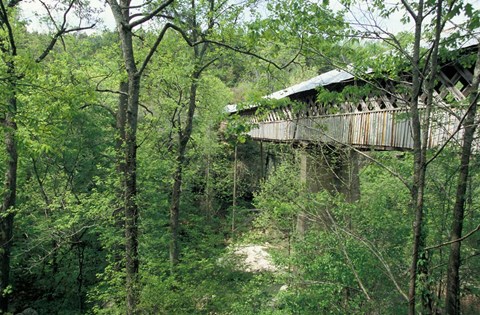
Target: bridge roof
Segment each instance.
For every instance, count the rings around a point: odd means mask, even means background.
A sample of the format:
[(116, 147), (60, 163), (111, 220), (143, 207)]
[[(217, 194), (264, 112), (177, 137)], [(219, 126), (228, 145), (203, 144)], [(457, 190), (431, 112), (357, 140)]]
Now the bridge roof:
[[(318, 87), (342, 82), (354, 79), (355, 76), (347, 70), (335, 69), (321, 74), (308, 80), (275, 92), (263, 97), (267, 99), (280, 99), (303, 92), (316, 89)], [(478, 44), (479, 40), (476, 36), (472, 36), (456, 44), (457, 45), (456, 49), (468, 48)], [(238, 108), (237, 104), (226, 105), (226, 111), (229, 113), (233, 113), (243, 110)], [(444, 31), (443, 36), (449, 35), (456, 30), (453, 28)], [(258, 107), (258, 104), (250, 104), (249, 106), (243, 109), (253, 109)], [(476, 30), (473, 34), (479, 35), (480, 31)], [(368, 74), (373, 70), (367, 70)]]
[[(286, 88), (275, 92), (271, 94), (264, 97), (264, 98), (269, 99), (280, 99), (302, 92), (315, 89), (320, 86), (326, 86), (332, 84), (341, 82), (353, 79), (354, 75), (346, 71), (342, 70), (335, 69), (319, 75), (308, 80)], [(227, 105), (227, 112), (233, 113), (238, 111), (237, 104)], [(250, 109), (255, 108), (259, 105), (253, 104), (247, 108)]]
[(324, 86), (349, 80), (354, 78), (354, 75), (346, 71), (335, 69), (312, 78), (308, 80), (284, 89), (275, 92), (265, 97), (265, 98), (270, 99), (281, 99), (285, 97), (290, 96), (302, 92), (310, 90), (315, 89), (320, 86)]

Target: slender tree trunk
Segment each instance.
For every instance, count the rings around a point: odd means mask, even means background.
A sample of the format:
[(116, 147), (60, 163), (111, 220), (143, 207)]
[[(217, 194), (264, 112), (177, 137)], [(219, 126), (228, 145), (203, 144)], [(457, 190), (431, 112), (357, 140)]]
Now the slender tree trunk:
[[(143, 24), (159, 14), (163, 10), (174, 1), (169, 0), (159, 5), (148, 14), (146, 14), (141, 18), (130, 15), (131, 0), (106, 0), (112, 11), (116, 24), (118, 34), (120, 38), (120, 46), (123, 56), (124, 65), (127, 76), (127, 100), (125, 118), (125, 135), (123, 149), (125, 161), (124, 168), (124, 196), (125, 232), (126, 311), (127, 314), (136, 314), (138, 301), (138, 273), (139, 269), (138, 246), (138, 217), (137, 194), (137, 132), (139, 100), (142, 74), (162, 40), (167, 27), (160, 33), (155, 43), (141, 65), (137, 69), (137, 63), (133, 46), (133, 28)], [(124, 86), (120, 89), (125, 92)]]
[(9, 296), (5, 289), (10, 285), (10, 258), (13, 234), (13, 226), (14, 214), (11, 212), (16, 205), (17, 173), (18, 156), (16, 142), (16, 133), (17, 127), (15, 122), (16, 104), (16, 96), (11, 96), (9, 103), (9, 111), (6, 116), (5, 121), (5, 144), (7, 155), (7, 166), (5, 175), (3, 201), (2, 202), (0, 225), (0, 237), (1, 251), (0, 256), (1, 260), (0, 265), (1, 274), (0, 279), (0, 309), (3, 313), (7, 313)]
[[(438, 0), (436, 4), (435, 35), (430, 60), (430, 71), (425, 85), (427, 94), (425, 106), (425, 112), (423, 122), (422, 138), (421, 149), (423, 174), (422, 186), (425, 186), (425, 177), (427, 165), (426, 160), (426, 153), (428, 148), (429, 138), (430, 121), (434, 103), (435, 82), (436, 82), (438, 75), (438, 57), (440, 38), (443, 27), (442, 20), (442, 14), (443, 0)], [(429, 283), (429, 279), (430, 275), (429, 268), (430, 261), (429, 260), (428, 253), (423, 250), (427, 233), (422, 226), (422, 236), (418, 254), (423, 263), (418, 266), (417, 274), (419, 278), (418, 282), (421, 283), (423, 288), (421, 296), (422, 298), (423, 312), (430, 314), (433, 312), (433, 295)], [(423, 211), (423, 209), (416, 209), (419, 211)]]
[[(467, 188), (469, 172), (470, 158), (472, 151), (472, 144), (474, 139), (474, 135), (477, 125), (475, 121), (479, 94), (480, 66), (480, 44), (477, 53), (477, 59), (474, 71), (472, 86), (472, 91), (469, 98), (470, 104), (465, 120), (463, 121), (464, 133), (457, 187), (456, 196), (453, 212), (453, 220), (450, 239), (454, 241), (462, 237), (464, 214)], [(461, 251), (460, 253), (461, 241), (451, 243), (447, 275), (447, 282), (445, 308), (446, 314), (453, 315), (460, 315), (460, 287), (459, 274)]]
[(171, 234), (170, 249), (170, 262), (172, 275), (174, 273), (176, 265), (179, 263), (180, 251), (178, 235), (179, 225), (180, 204), (183, 168), (185, 161), (185, 157), (187, 146), (192, 134), (193, 126), (193, 118), (196, 108), (198, 81), (200, 75), (200, 71), (195, 70), (192, 76), (192, 80), (190, 88), (189, 103), (185, 128), (180, 128), (178, 135), (177, 167), (174, 176), (174, 181), (172, 189), (172, 193), (170, 211), (170, 230)]
[(125, 154), (124, 175), (124, 201), (125, 223), (125, 248), (126, 296), (127, 314), (135, 314), (138, 300), (137, 285), (139, 265), (138, 254), (138, 209), (136, 200), (137, 192), (136, 182), (137, 160), (137, 138), (136, 140), (140, 86), (140, 77), (137, 73), (132, 40), (133, 35), (131, 29), (120, 22), (117, 21), (118, 32), (119, 32), (126, 71), (128, 76), (128, 98), (125, 119), (125, 139), (124, 150)]
[[(124, 163), (124, 193), (125, 233), (125, 262), (126, 284), (126, 314), (137, 314), (136, 307), (138, 303), (138, 273), (139, 269), (138, 246), (138, 217), (137, 194), (137, 134), (138, 114), (141, 74), (138, 72), (135, 57), (133, 46), (133, 38), (132, 27), (129, 23), (130, 19), (130, 10), (129, 12), (130, 1), (126, 0), (122, 0), (118, 2), (114, 0), (108, 1), (115, 19), (118, 33), (120, 38), (120, 46), (122, 51), (126, 73), (127, 74), (128, 96), (125, 117), (125, 137), (123, 149), (125, 162)], [(119, 104), (124, 104), (124, 100), (119, 100)], [(122, 85), (122, 90), (126, 87)]]
[(419, 254), (422, 252), (425, 245), (425, 237), (423, 229), (423, 208), (425, 177), (425, 151), (422, 147), (422, 143), (421, 124), (418, 106), (422, 83), (420, 68), (420, 46), (422, 30), (423, 14), (423, 9), (424, 5), (423, 0), (418, 1), (417, 12), (415, 18), (415, 34), (412, 61), (413, 70), (412, 77), (412, 88), (410, 105), (411, 123), (414, 145), (413, 149), (414, 159), (413, 182), (412, 189), (412, 203), (415, 215), (413, 226), (413, 238), (412, 259), (410, 271), (409, 296), (409, 300), (408, 315), (415, 315), (416, 293), (417, 267), (419, 259)]
[[(178, 264), (180, 256), (180, 251), (178, 235), (179, 224), (180, 206), (181, 192), (183, 169), (185, 162), (185, 156), (188, 144), (190, 140), (193, 129), (193, 118), (196, 110), (198, 81), (201, 75), (202, 71), (206, 69), (210, 63), (201, 66), (208, 45), (206, 43), (199, 45), (193, 45), (194, 61), (194, 68), (192, 73), (190, 86), (188, 107), (186, 119), (184, 128), (181, 127), (181, 118), (178, 119), (178, 140), (177, 163), (176, 171), (174, 175), (174, 180), (170, 210), (170, 229), (171, 233), (170, 256), (171, 272), (174, 273), (176, 265)], [(190, 43), (197, 43), (200, 36), (200, 28), (197, 21), (196, 4), (196, 0), (190, 0), (192, 17), (191, 15), (188, 26), (191, 33)], [(213, 0), (211, 0), (209, 9), (212, 15), (207, 26), (207, 33), (214, 26), (213, 19), (213, 14), (215, 6)]]
[[(7, 73), (9, 76), (9, 84), (10, 92), (7, 109), (4, 122), (5, 144), (7, 159), (4, 184), (4, 190), (2, 198), (2, 205), (0, 215), (0, 244), (1, 248), (0, 257), (0, 309), (4, 314), (8, 309), (9, 297), (5, 289), (10, 285), (10, 257), (12, 244), (14, 215), (12, 211), (16, 204), (17, 178), (18, 152), (17, 154), (16, 136), (17, 126), (15, 121), (17, 110), (16, 81), (15, 64), (12, 62), (7, 62)], [(11, 55), (16, 56), (15, 49)]]
[(136, 196), (137, 198), (137, 182), (136, 178), (137, 164), (137, 138), (136, 140), (138, 107), (140, 84), (140, 79), (136, 74), (132, 75), (129, 74), (129, 98), (127, 112), (127, 119), (125, 145), (126, 156), (125, 161), (125, 244), (126, 266), (126, 290), (127, 314), (135, 314), (138, 300), (138, 288), (137, 288), (139, 264), (138, 253), (138, 210)]
[[(123, 81), (119, 85), (121, 93), (118, 100), (118, 105), (116, 113), (116, 126), (115, 124), (116, 134), (115, 150), (116, 156), (116, 169), (118, 180), (116, 190), (116, 196), (115, 209), (113, 214), (116, 226), (119, 231), (124, 231), (125, 225), (125, 184), (124, 182), (126, 177), (125, 168), (125, 160), (126, 120), (126, 116), (128, 104), (128, 83)], [(117, 246), (113, 249), (114, 261), (114, 269), (119, 272), (123, 267), (122, 260), (124, 243), (117, 244)]]
[[(125, 158), (123, 153), (124, 149), (126, 134), (126, 116), (128, 104), (128, 83), (123, 81), (119, 84), (120, 90), (120, 95), (118, 101), (118, 107), (116, 113), (116, 132), (117, 132), (115, 145), (117, 161), (116, 162), (116, 169), (119, 174), (124, 174), (125, 170)], [(120, 193), (123, 199), (123, 188)]]
[(175, 268), (179, 261), (180, 252), (178, 235), (179, 225), (180, 201), (183, 170), (183, 164), (184, 152), (182, 153), (179, 152), (177, 159), (177, 166), (174, 175), (174, 181), (172, 191), (171, 203), (170, 210), (170, 231), (171, 235), (170, 246), (170, 261), (171, 273), (174, 274), (175, 272)]

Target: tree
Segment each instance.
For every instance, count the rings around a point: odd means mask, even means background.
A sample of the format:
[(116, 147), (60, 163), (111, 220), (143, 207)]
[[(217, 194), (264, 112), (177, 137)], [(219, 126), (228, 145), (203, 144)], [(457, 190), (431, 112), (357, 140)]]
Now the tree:
[[(44, 60), (54, 47), (58, 40), (62, 38), (65, 34), (86, 29), (94, 26), (70, 27), (67, 20), (70, 11), (77, 5), (83, 5), (74, 0), (64, 5), (58, 5), (57, 10), (63, 11), (63, 18), (58, 25), (51, 14), (51, 8), (45, 5), (50, 21), (57, 29), (43, 50), (30, 53), (20, 51), (22, 47), (19, 38), (25, 30), (19, 20), (17, 7), (20, 1), (0, 1), (0, 24), (5, 31), (0, 39), (0, 48), (2, 56), (3, 67), (6, 77), (6, 105), (2, 110), (3, 118), (3, 126), (5, 141), (5, 149), (7, 156), (7, 165), (5, 173), (4, 190), (2, 198), (0, 230), (0, 243), (2, 247), (0, 266), (0, 309), (5, 313), (8, 309), (8, 300), (10, 292), (10, 260), (14, 223), (14, 210), (16, 205), (17, 189), (18, 156), (17, 145), (17, 121), (19, 84), (24, 76), (23, 69), (18, 66), (19, 61), (30, 63), (34, 62), (38, 63)], [(39, 54), (31, 59), (33, 54)]]
[[(425, 252), (427, 233), (425, 226), (425, 196), (427, 167), (433, 160), (427, 160), (429, 134), (432, 112), (439, 106), (434, 96), (438, 70), (439, 50), (453, 39), (442, 38), (441, 35), (447, 23), (467, 6), (461, 1), (452, 1), (445, 3), (441, 0), (437, 1), (401, 1), (400, 3), (389, 5), (376, 1), (366, 2), (371, 11), (375, 11), (381, 18), (389, 17), (394, 12), (400, 11), (404, 12), (404, 22), (412, 21), (414, 28), (413, 39), (407, 47), (398, 35), (393, 34), (382, 28), (380, 23), (373, 19), (368, 22), (357, 20), (360, 29), (356, 35), (365, 36), (383, 41), (409, 62), (411, 67), (407, 85), (409, 90), (408, 96), (404, 100), (409, 104), (409, 117), (413, 141), (413, 159), (412, 180), (410, 185), (411, 195), (411, 206), (414, 212), (413, 227), (412, 256), (409, 284), (409, 314), (415, 314), (417, 288), (420, 282), (425, 289), (428, 278), (428, 259)], [(422, 293), (422, 302), (424, 309), (431, 311), (431, 295), (426, 288)], [(397, 68), (397, 72), (402, 70)]]
[[(138, 247), (138, 224), (137, 187), (137, 139), (138, 115), (141, 81), (142, 75), (170, 25), (166, 24), (158, 36), (154, 44), (141, 64), (137, 65), (138, 59), (135, 53), (133, 41), (134, 35), (134, 29), (151, 20), (162, 13), (174, 0), (169, 0), (156, 6), (146, 13), (134, 14), (129, 0), (107, 0), (112, 11), (120, 39), (125, 71), (127, 75), (126, 81), (128, 100), (126, 105), (124, 157), (124, 178), (123, 185), (125, 220), (125, 244), (126, 292), (126, 307), (127, 314), (135, 314), (138, 301), (138, 272), (139, 268)], [(143, 4), (141, 8), (147, 6)]]
[(461, 254), (460, 250), (462, 239), (462, 234), (465, 208), (465, 204), (467, 197), (467, 189), (470, 170), (470, 162), (472, 154), (472, 148), (476, 130), (478, 125), (478, 121), (476, 121), (479, 92), (480, 70), (480, 43), (477, 49), (476, 63), (473, 74), (473, 80), (471, 84), (471, 91), (469, 97), (469, 102), (462, 125), (464, 130), (460, 161), (457, 187), (453, 212), (453, 220), (450, 237), (451, 241), (450, 252), (447, 275), (447, 281), (445, 310), (447, 314), (461, 314), (460, 303), (460, 278), (459, 274), (461, 262)]

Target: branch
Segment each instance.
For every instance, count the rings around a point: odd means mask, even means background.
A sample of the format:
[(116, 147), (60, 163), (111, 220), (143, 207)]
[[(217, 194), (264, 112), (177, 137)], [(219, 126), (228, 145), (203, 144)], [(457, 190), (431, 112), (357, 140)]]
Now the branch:
[(172, 28), (178, 32), (189, 46), (193, 47), (199, 45), (203, 43), (209, 43), (232, 50), (232, 51), (251, 56), (263, 61), (274, 66), (276, 68), (280, 70), (284, 69), (290, 65), (297, 59), (301, 52), (303, 45), (303, 37), (301, 37), (301, 42), (300, 47), (296, 55), (288, 62), (285, 65), (281, 66), (274, 62), (268, 59), (257, 54), (240, 48), (234, 47), (226, 43), (220, 42), (214, 40), (204, 39), (197, 42), (193, 42), (188, 36), (183, 29), (176, 25), (171, 23), (167, 23), (162, 30), (154, 45), (147, 56), (139, 71), (139, 74), (143, 72), (149, 61), (160, 43), (168, 28)]
[(151, 115), (154, 116), (154, 113), (145, 105), (141, 103), (139, 105), (147, 112)]
[[(144, 60), (142, 64), (142, 65), (138, 71), (138, 74), (141, 76), (153, 56), (166, 33), (166, 31), (170, 28), (179, 29), (177, 30), (182, 31), (181, 29), (173, 24), (169, 23), (166, 23), (157, 38), (154, 44), (151, 48), (148, 54)], [(186, 39), (187, 43), (190, 43), (188, 36)]]
[[(169, 20), (174, 20), (174, 17), (170, 15), (162, 14), (157, 14), (157, 17), (163, 18)], [(130, 16), (130, 20), (131, 19), (138, 17), (146, 16), (146, 14), (144, 13), (135, 13), (137, 14), (133, 14)]]
[(463, 123), (466, 118), (467, 114), (468, 114), (472, 107), (477, 101), (480, 95), (478, 94), (477, 94), (473, 102), (471, 102), (467, 110), (463, 116), (462, 116), (456, 129), (444, 143), (436, 153), (425, 163), (425, 167), (433, 161), (443, 150), (447, 145), (455, 136), (461, 129), (463, 127)]
[(133, 29), (135, 27), (145, 22), (146, 22), (154, 17), (172, 3), (173, 3), (174, 0), (167, 0), (166, 2), (162, 4), (156, 9), (149, 14), (142, 18), (134, 21), (128, 24), (129, 27)]
[(74, 32), (81, 31), (94, 28), (96, 25), (96, 23), (94, 23), (88, 26), (80, 27), (78, 27), (74, 28), (65, 30), (63, 34), (66, 34)]
[(40, 62), (48, 55), (55, 45), (58, 39), (61, 35), (64, 30), (61, 30), (57, 32), (52, 39), (49, 44), (44, 51), (39, 57), (35, 59), (35, 62), (38, 63)]
[(252, 56), (273, 66), (279, 70), (282, 70), (286, 68), (293, 63), (300, 54), (303, 46), (303, 37), (300, 39), (302, 40), (300, 48), (296, 55), (288, 62), (285, 65), (281, 66), (274, 62), (270, 60), (255, 53), (246, 50), (228, 45), (228, 44), (212, 40), (204, 40), (196, 44), (202, 43), (203, 42), (215, 44), (215, 45), (223, 47), (242, 54)]
[(152, 3), (152, 0), (149, 0), (139, 5), (125, 6), (121, 6), (119, 7), (123, 10), (130, 9), (138, 9), (146, 6)]
[(357, 281), (357, 282), (365, 296), (368, 301), (372, 300), (358, 273), (356, 270), (354, 265), (348, 253), (344, 242), (345, 240), (340, 239), (340, 234), (337, 227), (338, 225), (336, 221), (330, 212), (331, 211), (325, 210), (332, 224), (333, 228), (332, 230), (335, 235), (339, 241), (339, 243), (341, 247), (345, 257)]
[(220, 58), (215, 58), (211, 60), (205, 64), (199, 69), (198, 68), (197, 72), (199, 75), (207, 68), (212, 64)]
[(46, 208), (47, 206), (47, 209), (50, 204), (49, 198), (45, 190), (44, 184), (42, 179), (40, 177), (36, 161), (34, 157), (32, 156), (31, 155), (32, 164), (35, 177), (40, 188), (41, 193), (43, 197), (45, 204)]
[(43, 6), (47, 12), (47, 13), (50, 18), (50, 19), (58, 32), (59, 28), (60, 29), (57, 25), (53, 16), (51, 12), (49, 7), (48, 6), (44, 1), (40, 0), (39, 1)]
[[(151, 48), (148, 54), (142, 64), (142, 65), (138, 71), (139, 76), (140, 74), (141, 76), (157, 49), (164, 37), (168, 29), (171, 28), (177, 31), (182, 37), (189, 46), (192, 47), (199, 44), (201, 42), (197, 43), (193, 43), (183, 29), (176, 25), (171, 23), (166, 23), (157, 38), (154, 44)], [(202, 68), (200, 72), (202, 71), (212, 63), (216, 60), (214, 60), (202, 67)]]
[[(347, 228), (344, 228), (338, 224), (334, 218), (328, 210), (329, 209), (325, 209), (326, 214), (328, 215), (331, 222), (331, 229), (332, 227), (336, 230), (346, 234), (362, 243), (378, 260), (386, 271), (388, 277), (392, 282), (402, 297), (408, 302), (408, 297), (397, 282), (395, 277), (389, 265), (385, 260), (381, 252), (371, 241), (356, 234)], [(299, 204), (293, 201), (297, 207), (315, 218), (319, 218), (319, 214), (313, 214), (306, 211), (304, 204)], [(314, 203), (319, 203), (314, 199), (311, 201)], [(324, 219), (321, 216), (320, 219), (325, 223)], [(366, 291), (363, 292), (366, 293)]]
[(35, 60), (36, 63), (43, 61), (54, 47), (59, 38), (66, 34), (73, 32), (80, 31), (88, 29), (95, 27), (96, 23), (89, 26), (72, 28), (70, 29), (67, 28), (67, 16), (76, 0), (72, 0), (63, 14), (63, 19), (62, 24), (59, 28), (55, 22), (50, 10), (47, 5), (44, 1), (40, 1), (45, 8), (52, 22), (57, 30), (56, 34), (54, 35), (49, 44), (45, 49), (41, 55), (37, 58)]
[(402, 296), (405, 300), (409, 301), (408, 297), (403, 291), (400, 286), (397, 282), (388, 264), (384, 259), (379, 250), (378, 251), (372, 243), (366, 239), (363, 239), (363, 238), (337, 225), (338, 228), (345, 233), (356, 239), (365, 245), (380, 262), (383, 266), (387, 272), (388, 276), (395, 286), (397, 290)]
[(84, 27), (79, 27), (71, 29), (60, 29), (54, 36), (44, 51), (35, 61), (37, 63), (43, 61), (53, 48), (55, 45), (58, 39), (65, 34), (67, 34), (73, 32), (80, 31), (88, 29), (92, 29), (96, 25), (95, 23), (91, 25)]
[(15, 56), (16, 56), (16, 46), (12, 28), (9, 21), (7, 11), (3, 3), (3, 1), (0, 1), (1, 10), (3, 15), (4, 15), (4, 22), (7, 27), (8, 31), (8, 36), (12, 51), (12, 55)]
[(128, 93), (123, 91), (114, 90), (108, 89), (100, 89), (99, 87), (101, 83), (110, 77), (111, 77), (111, 74), (108, 74), (99, 81), (96, 85), (96, 89), (94, 89), (98, 92), (110, 93), (122, 95), (128, 96)]
[(94, 103), (95, 104), (86, 104), (80, 107), (80, 109), (85, 109), (85, 108), (93, 106), (94, 107), (99, 107), (106, 110), (107, 111), (111, 114), (113, 118), (116, 118), (116, 114), (112, 109), (107, 106), (102, 104), (98, 104)]
[(96, 91), (97, 92), (110, 93), (122, 95), (128, 95), (128, 93), (121, 91), (114, 90), (108, 89), (102, 89), (96, 88), (95, 92)]
[(476, 228), (471, 231), (464, 236), (460, 238), (442, 243), (434, 246), (431, 246), (424, 249), (426, 250), (437, 249), (441, 247), (445, 246), (458, 242), (460, 242), (471, 236), (478, 231), (480, 231), (480, 223)]
[(408, 2), (405, 0), (401, 0), (401, 1), (405, 8), (409, 13), (414, 20), (418, 19), (417, 18), (417, 16), (415, 12)]
[(8, 7), (12, 8), (14, 7), (22, 1), (23, 0), (12, 0), (8, 3)]

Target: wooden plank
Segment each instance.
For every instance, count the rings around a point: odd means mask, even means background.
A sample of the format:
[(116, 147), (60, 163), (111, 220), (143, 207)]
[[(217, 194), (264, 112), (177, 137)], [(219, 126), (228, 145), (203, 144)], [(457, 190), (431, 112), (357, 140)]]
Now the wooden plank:
[[(378, 149), (411, 149), (413, 145), (410, 120), (402, 117), (409, 110), (405, 109), (394, 109), (369, 112), (363, 112), (334, 115), (298, 118), (298, 121), (285, 119), (281, 120), (259, 122), (257, 128), (253, 128), (249, 133), (253, 138), (274, 141), (290, 141), (294, 139), (308, 141), (318, 141), (330, 143), (340, 142), (365, 148), (370, 147)], [(440, 145), (456, 130), (459, 122), (455, 116), (444, 112), (433, 112), (428, 147), (434, 147)], [(461, 138), (461, 134), (454, 136), (457, 141)], [(461, 115), (461, 111), (456, 114)]]

